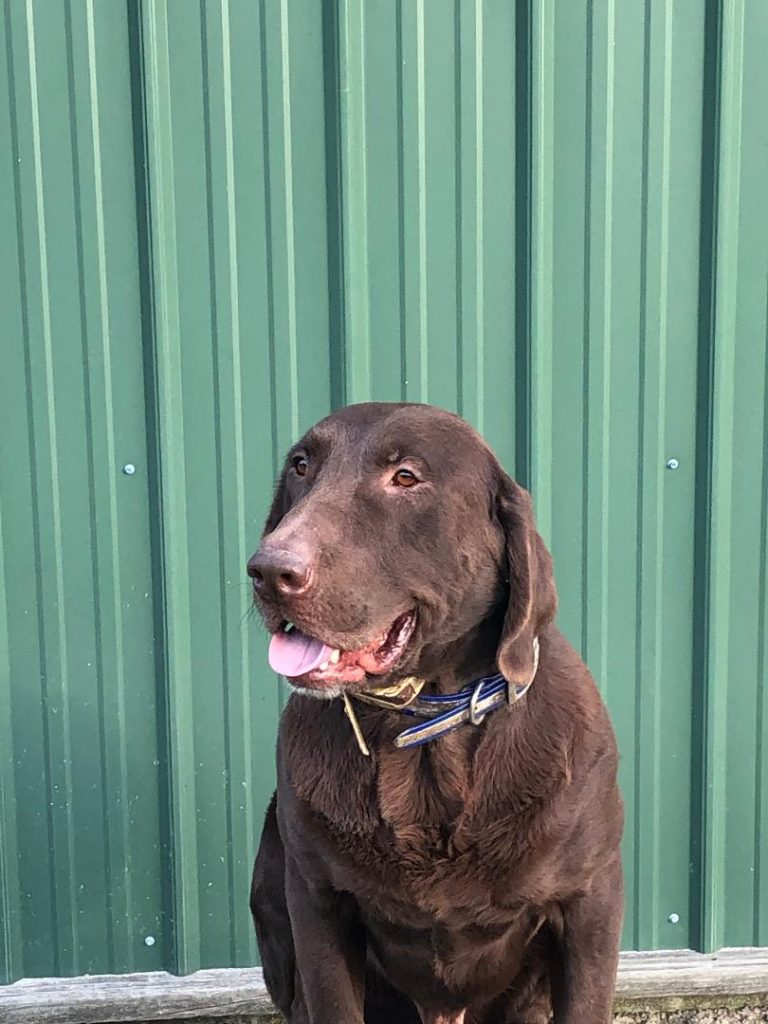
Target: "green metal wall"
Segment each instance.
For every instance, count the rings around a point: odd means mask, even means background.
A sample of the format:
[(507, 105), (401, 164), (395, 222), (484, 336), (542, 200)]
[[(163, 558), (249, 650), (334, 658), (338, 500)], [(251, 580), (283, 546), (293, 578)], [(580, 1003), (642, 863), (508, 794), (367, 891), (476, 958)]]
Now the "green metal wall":
[(626, 810), (627, 948), (768, 944), (768, 625), (766, 567), (768, 548), (768, 5), (742, 0), (308, 0), (2, 0), (0, 21), (0, 978), (254, 963), (247, 899), (249, 867), (273, 775), (272, 751), (281, 693), (266, 667), (264, 635), (249, 618), (244, 563), (258, 537), (279, 455), (301, 430), (336, 405), (368, 398), (425, 400), (460, 411), (485, 433), (507, 466), (530, 487), (556, 562), (563, 628), (588, 659), (610, 704), (620, 741)]

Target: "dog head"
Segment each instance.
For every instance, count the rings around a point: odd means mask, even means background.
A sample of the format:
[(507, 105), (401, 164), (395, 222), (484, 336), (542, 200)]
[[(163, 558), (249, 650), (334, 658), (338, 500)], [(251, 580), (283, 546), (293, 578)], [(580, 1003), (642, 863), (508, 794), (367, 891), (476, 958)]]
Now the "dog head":
[(510, 682), (525, 682), (533, 672), (533, 640), (555, 616), (556, 597), (549, 554), (535, 528), (529, 495), (504, 472), (485, 441), (460, 417), (427, 405), (368, 403), (344, 408), (318, 423), (288, 452), (259, 548), (248, 562), (255, 601), (272, 636), (269, 663), (296, 686), (323, 696), (387, 685), (411, 675), (427, 678), (440, 671), (440, 662), (481, 628), (493, 641), (492, 661)]

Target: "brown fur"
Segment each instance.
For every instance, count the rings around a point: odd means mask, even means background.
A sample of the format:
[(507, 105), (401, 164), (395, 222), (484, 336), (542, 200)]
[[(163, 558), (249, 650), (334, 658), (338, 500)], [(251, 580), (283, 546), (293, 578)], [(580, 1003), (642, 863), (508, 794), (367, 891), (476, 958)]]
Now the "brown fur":
[[(251, 903), (268, 986), (276, 1004), (292, 1024), (539, 1024), (553, 1012), (556, 1024), (608, 1024), (623, 907), (619, 846), (622, 823), (613, 732), (593, 679), (575, 651), (552, 624), (557, 604), (550, 557), (534, 526), (529, 496), (502, 471), (484, 441), (459, 418), (426, 406), (368, 404), (344, 409), (313, 428), (296, 449), (309, 458), (308, 477), (298, 480), (287, 461), (266, 526), (261, 551), (298, 548), (313, 566), (312, 587), (297, 597), (261, 593), (260, 609), (272, 630), (284, 617), (342, 650), (359, 648), (410, 606), (417, 608), (418, 628), (396, 670), (378, 684), (417, 674), (438, 690), (451, 691), (498, 666), (512, 682), (525, 682), (533, 673), (533, 639), (541, 641), (538, 673), (524, 701), (418, 749), (398, 750), (392, 738), (409, 723), (397, 713), (354, 702), (372, 757), (362, 757), (339, 699), (323, 702), (295, 693), (279, 727), (277, 793), (269, 810), (254, 870)], [(397, 493), (388, 482), (400, 459), (419, 457), (423, 483), (411, 493)]]

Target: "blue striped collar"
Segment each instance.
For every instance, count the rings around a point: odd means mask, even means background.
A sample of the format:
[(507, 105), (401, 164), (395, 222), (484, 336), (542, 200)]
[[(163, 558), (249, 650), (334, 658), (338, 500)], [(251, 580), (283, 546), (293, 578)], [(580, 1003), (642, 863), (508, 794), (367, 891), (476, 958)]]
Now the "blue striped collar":
[[(353, 695), (358, 700), (424, 720), (405, 729), (395, 737), (394, 744), (397, 748), (406, 749), (421, 746), (460, 727), (467, 722), (477, 726), (483, 722), (487, 715), (502, 705), (513, 706), (526, 695), (537, 674), (539, 658), (539, 640), (533, 639), (533, 671), (527, 683), (512, 686), (500, 673), (474, 680), (453, 694), (422, 694), (423, 680), (410, 678), (391, 690), (375, 691)], [(344, 695), (345, 710), (362, 753), (366, 756), (370, 754), (349, 696)]]

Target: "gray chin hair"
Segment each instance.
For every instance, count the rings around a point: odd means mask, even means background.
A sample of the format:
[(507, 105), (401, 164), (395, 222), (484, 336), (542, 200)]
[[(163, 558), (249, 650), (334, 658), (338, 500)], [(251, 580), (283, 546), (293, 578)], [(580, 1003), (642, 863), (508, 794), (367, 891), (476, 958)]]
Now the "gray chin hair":
[(307, 697), (313, 698), (321, 701), (334, 699), (343, 695), (344, 691), (343, 687), (330, 687), (322, 690), (318, 690), (294, 686), (292, 686), (293, 691), (298, 694)]

